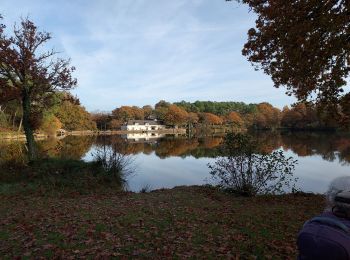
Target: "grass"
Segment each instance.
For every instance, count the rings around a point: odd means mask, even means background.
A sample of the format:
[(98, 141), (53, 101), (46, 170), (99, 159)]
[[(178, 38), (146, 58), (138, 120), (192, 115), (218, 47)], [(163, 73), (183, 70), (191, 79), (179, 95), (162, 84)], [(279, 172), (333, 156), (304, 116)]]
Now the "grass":
[(47, 196), (27, 194), (0, 195), (0, 254), (5, 259), (11, 259), (21, 255), (30, 258), (38, 258), (42, 256), (50, 258), (169, 258), (181, 259), (187, 257), (196, 258), (295, 259), (297, 253), (295, 244), (297, 234), (305, 221), (322, 211), (324, 197), (314, 195), (295, 195), (265, 196), (249, 198), (234, 196), (209, 187), (198, 187), (194, 186), (155, 191), (146, 193), (121, 193), (111, 192), (107, 194), (96, 193), (87, 195), (73, 194), (66, 196)]
[(4, 195), (37, 194), (42, 195), (76, 193), (83, 194), (115, 190), (122, 190), (123, 182), (121, 174), (110, 174), (104, 170), (100, 163), (96, 162), (85, 162), (80, 160), (60, 159), (40, 159), (29, 164), (19, 164), (15, 162), (9, 162), (1, 165), (0, 184), (0, 195)]

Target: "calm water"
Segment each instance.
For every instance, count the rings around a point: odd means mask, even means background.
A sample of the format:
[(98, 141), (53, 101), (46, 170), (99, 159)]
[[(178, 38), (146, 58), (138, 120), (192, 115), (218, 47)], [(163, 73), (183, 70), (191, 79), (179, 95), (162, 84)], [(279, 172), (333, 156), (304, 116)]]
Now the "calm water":
[[(121, 153), (127, 154), (133, 158), (133, 166), (135, 173), (127, 177), (128, 189), (132, 191), (137, 191), (146, 186), (152, 189), (167, 188), (182, 185), (200, 185), (211, 181), (207, 164), (213, 162), (219, 153), (219, 148), (223, 138), (218, 136), (195, 138), (168, 136), (151, 136), (129, 135), (127, 136), (104, 136), (94, 137), (82, 136), (78, 137), (70, 136), (60, 140), (54, 139), (39, 142), (39, 149), (42, 156), (65, 158), (82, 159), (88, 161), (92, 159), (94, 151), (104, 145), (112, 147)], [(350, 175), (350, 134), (319, 132), (287, 132), (283, 133), (259, 132), (254, 135), (261, 151), (268, 152), (278, 149), (283, 149), (288, 156), (292, 156), (299, 161), (295, 171), (295, 177), (299, 178), (297, 185), (301, 190), (319, 193), (325, 192), (330, 181), (338, 176)], [(0, 142), (0, 162), (13, 159), (18, 160), (23, 160), (23, 144), (11, 142)]]

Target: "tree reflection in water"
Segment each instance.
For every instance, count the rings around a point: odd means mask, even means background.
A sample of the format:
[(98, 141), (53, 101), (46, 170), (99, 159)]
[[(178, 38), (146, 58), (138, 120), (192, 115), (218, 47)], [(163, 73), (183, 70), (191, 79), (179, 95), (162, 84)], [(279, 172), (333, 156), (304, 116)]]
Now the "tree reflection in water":
[[(70, 159), (79, 160), (90, 150), (92, 145), (95, 141), (95, 137), (91, 136), (69, 136), (63, 139), (51, 138), (44, 140), (38, 141), (37, 143), (39, 158), (49, 158), (66, 159)], [(0, 164), (11, 161), (11, 162), (20, 164), (26, 162), (26, 148), (24, 140), (18, 141), (0, 140)]]
[[(167, 136), (156, 139), (144, 140), (137, 141), (133, 140), (128, 140), (121, 136), (115, 135), (113, 136), (69, 136), (63, 139), (50, 139), (38, 142), (39, 155), (43, 157), (73, 159), (80, 159), (86, 155), (93, 145), (97, 147), (101, 147), (105, 144), (112, 147), (118, 152), (124, 154), (133, 155), (141, 153), (148, 155), (153, 153), (160, 158), (164, 159), (170, 157), (180, 157), (184, 158), (189, 156), (197, 158), (214, 158), (220, 155), (220, 147), (223, 142), (223, 136), (213, 136), (189, 138), (184, 136)], [(316, 155), (320, 155), (324, 160), (331, 161), (337, 160), (342, 164), (350, 164), (350, 134), (331, 132), (277, 132), (261, 131), (250, 133), (256, 143), (258, 151), (264, 153), (270, 153), (277, 149), (281, 148), (286, 151), (289, 150), (301, 157)], [(18, 163), (25, 161), (25, 156), (26, 150), (23, 142), (16, 142), (0, 141), (0, 163), (7, 161), (11, 161)]]
[[(300, 157), (319, 155), (325, 160), (330, 161), (338, 160), (341, 164), (346, 164), (350, 163), (350, 135), (345, 133), (327, 132), (281, 132), (261, 131), (249, 133), (257, 144), (258, 151), (262, 153), (270, 153), (277, 149), (281, 148), (286, 151), (290, 150)], [(177, 137), (169, 136), (154, 140), (142, 141), (129, 141), (119, 136), (112, 136), (107, 138), (107, 141), (110, 145), (117, 144), (115, 147), (121, 152), (132, 154), (151, 154), (153, 151), (159, 158), (178, 157), (183, 157), (192, 156), (196, 158), (200, 158), (205, 157), (214, 158), (220, 155), (220, 147), (223, 142), (224, 136), (213, 136), (188, 138), (183, 136)], [(96, 144), (102, 144), (102, 137), (97, 137)]]

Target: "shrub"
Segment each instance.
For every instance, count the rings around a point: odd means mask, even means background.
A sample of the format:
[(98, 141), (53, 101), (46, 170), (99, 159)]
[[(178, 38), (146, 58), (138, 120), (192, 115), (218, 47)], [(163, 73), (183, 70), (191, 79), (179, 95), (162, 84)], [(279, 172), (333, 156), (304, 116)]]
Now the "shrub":
[(96, 148), (93, 154), (94, 162), (103, 169), (106, 174), (113, 176), (118, 176), (122, 175), (124, 178), (133, 173), (135, 171), (132, 167), (133, 160), (132, 160), (131, 156), (118, 152), (117, 145), (111, 146), (104, 145), (101, 147)]
[(287, 158), (281, 150), (276, 150), (269, 154), (262, 154), (257, 152), (257, 148), (252, 138), (248, 135), (231, 133), (226, 136), (224, 144), (222, 149), (225, 156), (218, 158), (214, 164), (208, 164), (213, 180), (222, 188), (246, 196), (253, 196), (259, 194), (274, 194), (283, 193), (286, 189), (291, 187), (297, 181), (293, 177), (293, 172), (297, 161), (290, 157)]

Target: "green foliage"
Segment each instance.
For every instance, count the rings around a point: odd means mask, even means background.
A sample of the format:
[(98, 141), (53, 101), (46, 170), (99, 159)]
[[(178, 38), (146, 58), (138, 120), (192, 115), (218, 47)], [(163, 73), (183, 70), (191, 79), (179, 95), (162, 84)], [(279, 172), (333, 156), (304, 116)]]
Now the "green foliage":
[(225, 156), (217, 159), (214, 164), (208, 164), (212, 176), (214, 180), (221, 188), (226, 189), (245, 196), (253, 196), (259, 194), (275, 194), (283, 193), (285, 188), (290, 188), (293, 183), (297, 179), (293, 179), (293, 171), (297, 162), (292, 157), (286, 158), (282, 150), (274, 151), (268, 154), (258, 154), (256, 144), (252, 138), (248, 135), (231, 133), (226, 136), (223, 148)]
[(162, 100), (155, 104), (155, 114), (158, 120), (163, 121), (164, 121), (167, 113), (171, 104), (170, 103), (163, 100)]
[(225, 115), (233, 111), (243, 114), (253, 113), (256, 109), (256, 104), (246, 104), (243, 102), (226, 102), (204, 101), (197, 101), (193, 103), (184, 101), (180, 101), (182, 102), (175, 102), (174, 104), (184, 109), (188, 112), (195, 112), (202, 113), (202, 112), (215, 114), (216, 115)]
[(43, 118), (41, 123), (40, 130), (51, 136), (56, 136), (56, 131), (61, 128), (62, 125), (59, 119), (52, 114), (45, 114)]
[(91, 119), (91, 115), (86, 111), (84, 107), (80, 106), (81, 105), (74, 104), (68, 101), (63, 101), (56, 114), (57, 117), (61, 122), (63, 126), (62, 127), (66, 130), (96, 130), (96, 123)]

